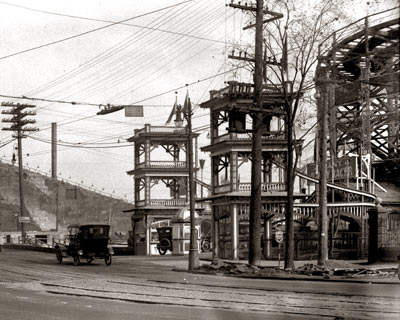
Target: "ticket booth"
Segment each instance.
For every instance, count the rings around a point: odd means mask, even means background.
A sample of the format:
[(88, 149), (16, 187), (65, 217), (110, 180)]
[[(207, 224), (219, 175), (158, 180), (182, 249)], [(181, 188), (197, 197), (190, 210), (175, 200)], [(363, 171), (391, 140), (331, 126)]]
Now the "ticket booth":
[[(187, 208), (181, 208), (172, 219), (172, 229), (173, 255), (183, 255), (189, 253), (190, 245), (190, 210)], [(195, 216), (197, 247), (199, 251), (201, 246), (200, 244), (201, 240), (200, 236), (201, 232), (200, 227), (200, 219), (196, 211)]]

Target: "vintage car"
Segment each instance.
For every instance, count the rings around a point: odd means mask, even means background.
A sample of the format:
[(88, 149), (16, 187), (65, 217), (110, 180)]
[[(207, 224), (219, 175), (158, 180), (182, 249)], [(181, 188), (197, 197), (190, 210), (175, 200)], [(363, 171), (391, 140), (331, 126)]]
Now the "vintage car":
[(55, 245), (57, 261), (61, 264), (64, 258), (69, 256), (73, 258), (73, 262), (75, 266), (79, 265), (82, 259), (86, 259), (89, 264), (95, 259), (104, 259), (106, 265), (111, 265), (113, 252), (112, 246), (108, 246), (110, 225), (105, 224), (91, 223), (79, 224), (79, 223), (68, 226), (68, 236), (64, 244), (58, 243)]
[(160, 254), (161, 255), (165, 255), (168, 250), (172, 251), (173, 247), (172, 242), (172, 227), (158, 227), (157, 230), (159, 241), (157, 245), (157, 249)]

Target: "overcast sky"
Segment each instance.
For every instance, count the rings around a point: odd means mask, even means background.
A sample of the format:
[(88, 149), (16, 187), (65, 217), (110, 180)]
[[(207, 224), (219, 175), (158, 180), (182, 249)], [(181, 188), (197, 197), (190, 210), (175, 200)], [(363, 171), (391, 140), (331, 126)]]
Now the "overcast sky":
[[(0, 2), (1, 33), (0, 64), (0, 94), (5, 95), (34, 97), (55, 100), (86, 102), (94, 104), (144, 104), (145, 118), (125, 118), (123, 111), (111, 115), (95, 116), (98, 106), (23, 101), (1, 97), (1, 101), (33, 103), (37, 105), (36, 125), (41, 131), (31, 136), (39, 141), (28, 138), (23, 141), (24, 164), (48, 172), (51, 166), (50, 143), (50, 123), (56, 121), (58, 125), (58, 139), (64, 142), (81, 143), (88, 147), (99, 146), (92, 143), (108, 143), (122, 147), (102, 149), (90, 148), (81, 149), (58, 146), (58, 171), (62, 177), (91, 186), (132, 199), (132, 180), (125, 172), (133, 168), (133, 147), (127, 147), (124, 139), (132, 135), (134, 129), (142, 127), (146, 123), (161, 125), (166, 121), (175, 99), (175, 91), (178, 91), (178, 102), (182, 103), (187, 89), (194, 104), (206, 100), (210, 89), (223, 86), (224, 76), (214, 76), (226, 70), (225, 41), (234, 41), (233, 15), (240, 19), (238, 12), (227, 10), (223, 1), (204, 0), (192, 1), (166, 0), (134, 1), (20, 1)], [(117, 24), (64, 41), (23, 53), (19, 52), (73, 36), (128, 19), (125, 25)], [(208, 112), (198, 109), (195, 114), (195, 127), (208, 123)], [(0, 149), (0, 156), (4, 159), (11, 160), (13, 143)], [(0, 145), (9, 140), (11, 133), (7, 131), (0, 131)], [(230, 23), (230, 30), (226, 32), (225, 22)], [(195, 83), (186, 89), (185, 84)]]
[[(223, 73), (232, 68), (225, 52), (232, 50), (232, 45), (226, 43), (244, 43), (249, 34), (241, 30), (246, 19), (240, 11), (225, 7), (226, 1), (206, 0), (187, 1), (181, 0), (119, 0), (111, 1), (89, 0), (82, 1), (26, 0), (0, 1), (0, 95), (25, 96), (45, 99), (89, 103), (93, 105), (55, 103), (10, 99), (0, 96), (0, 101), (11, 101), (23, 103), (34, 103), (37, 107), (36, 126), (41, 130), (23, 141), (24, 165), (47, 172), (51, 168), (50, 139), (50, 124), (55, 121), (58, 125), (58, 170), (60, 178), (72, 180), (117, 195), (128, 200), (133, 201), (133, 183), (126, 171), (133, 169), (133, 147), (128, 147), (124, 139), (133, 135), (133, 129), (142, 128), (146, 122), (155, 125), (163, 125), (167, 119), (175, 99), (175, 91), (178, 91), (178, 102), (183, 103), (187, 89), (192, 100), (195, 105), (208, 99), (208, 90), (221, 88), (224, 82), (232, 78), (232, 73)], [(144, 104), (144, 118), (125, 118), (123, 111), (104, 116), (96, 116), (98, 104)], [(15, 141), (4, 146), (11, 138), (10, 131), (0, 131), (0, 159), (11, 160)], [(198, 128), (209, 123), (208, 111), (197, 108), (194, 118), (194, 127)], [(200, 146), (207, 143), (206, 128), (200, 132)], [(235, 78), (242, 81), (251, 81), (245, 73), (238, 73)], [(80, 144), (83, 148), (62, 146), (71, 143)], [(118, 148), (97, 149), (100, 144)], [(203, 176), (208, 177), (209, 171), (208, 165)], [(355, 10), (361, 17), (366, 11)], [(8, 126), (4, 122), (0, 127)]]

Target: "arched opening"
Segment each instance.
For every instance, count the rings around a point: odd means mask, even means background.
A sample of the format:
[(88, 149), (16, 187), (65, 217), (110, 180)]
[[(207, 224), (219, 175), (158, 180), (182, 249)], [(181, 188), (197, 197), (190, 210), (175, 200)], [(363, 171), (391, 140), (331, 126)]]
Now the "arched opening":
[(350, 215), (340, 214), (337, 216), (331, 217), (329, 227), (329, 259), (359, 259), (362, 255), (362, 247), (366, 245), (367, 239), (362, 238), (360, 222)]

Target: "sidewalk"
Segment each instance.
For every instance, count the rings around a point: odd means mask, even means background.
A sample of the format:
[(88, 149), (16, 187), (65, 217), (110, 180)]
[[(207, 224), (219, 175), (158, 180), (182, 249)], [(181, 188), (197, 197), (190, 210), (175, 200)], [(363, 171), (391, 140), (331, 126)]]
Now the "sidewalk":
[[(317, 260), (295, 261), (296, 272), (290, 272), (283, 270), (283, 261), (280, 262), (280, 269), (278, 269), (278, 261), (262, 260), (258, 268), (249, 268), (246, 260), (220, 260), (216, 263), (213, 263), (210, 254), (200, 254), (199, 261), (200, 268), (193, 273), (221, 275), (243, 278), (270, 279), (329, 281), (393, 284), (399, 285), (398, 270), (399, 263), (395, 262), (378, 262), (374, 264), (368, 264), (366, 260), (328, 260), (327, 267), (322, 270), (317, 264)], [(150, 263), (172, 267), (174, 271), (188, 272), (188, 256), (150, 256), (143, 258)]]
[[(372, 264), (368, 264), (366, 260), (328, 260), (326, 269), (317, 266), (317, 260), (295, 261), (296, 272), (288, 272), (283, 269), (284, 261), (280, 261), (280, 267), (278, 270), (278, 260), (262, 260), (259, 266), (255, 268), (247, 267), (247, 260), (218, 260), (217, 263), (213, 262), (211, 253), (201, 253), (199, 256), (199, 269), (192, 272), (199, 274), (220, 275), (241, 278), (297, 280), (357, 282), (362, 283), (369, 283), (394, 284), (399, 285), (398, 268), (400, 262), (379, 262)], [(130, 257), (140, 259), (153, 264), (166, 266), (175, 271), (188, 272), (188, 256), (175, 256), (168, 254), (164, 256), (140, 256), (126, 255), (123, 257)], [(49, 252), (54, 252), (48, 248), (40, 248), (17, 245), (3, 245), (3, 248)]]

